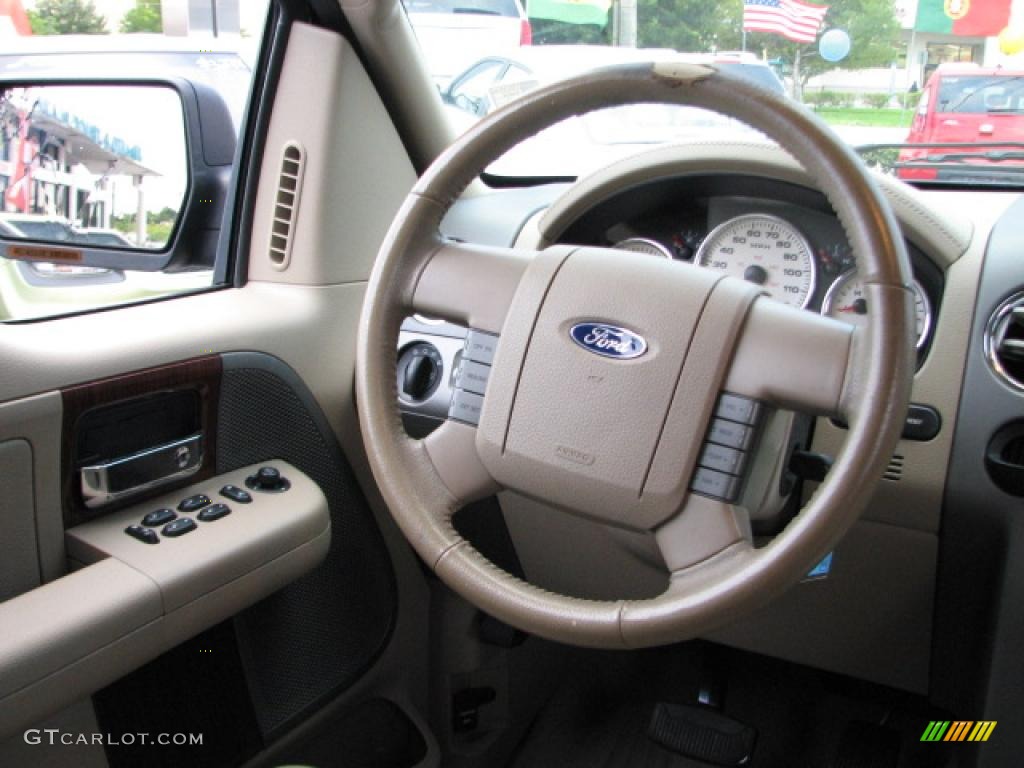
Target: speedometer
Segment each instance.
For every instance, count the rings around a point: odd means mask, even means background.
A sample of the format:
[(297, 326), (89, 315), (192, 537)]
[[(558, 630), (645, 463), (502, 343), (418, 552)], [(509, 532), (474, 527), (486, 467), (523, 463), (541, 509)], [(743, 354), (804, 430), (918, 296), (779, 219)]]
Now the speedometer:
[[(840, 276), (829, 289), (823, 302), (822, 313), (856, 326), (866, 325), (868, 317), (869, 307), (864, 294), (863, 285), (855, 269), (849, 270)], [(916, 346), (919, 350), (927, 339), (932, 320), (931, 305), (920, 283), (915, 279), (912, 283), (914, 297)]]
[(749, 214), (730, 219), (712, 230), (698, 251), (695, 263), (762, 286), (769, 296), (797, 308), (805, 307), (813, 295), (816, 278), (816, 266), (811, 248), (801, 233), (790, 223), (778, 217), (765, 214)]

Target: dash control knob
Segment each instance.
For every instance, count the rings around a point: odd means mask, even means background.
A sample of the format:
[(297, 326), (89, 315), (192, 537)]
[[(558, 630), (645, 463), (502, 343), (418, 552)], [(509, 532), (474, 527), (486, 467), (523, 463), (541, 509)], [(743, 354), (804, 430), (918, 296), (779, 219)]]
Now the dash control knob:
[(281, 476), (279, 471), (275, 468), (270, 466), (263, 466), (255, 474), (247, 477), (245, 483), (247, 487), (254, 490), (266, 492), (281, 492), (290, 488), (290, 482), (285, 478)]
[(417, 342), (405, 348), (399, 357), (397, 376), (398, 389), (405, 399), (415, 402), (421, 402), (428, 399), (436, 390), (442, 378), (443, 362), (439, 351), (434, 345), (427, 342)]

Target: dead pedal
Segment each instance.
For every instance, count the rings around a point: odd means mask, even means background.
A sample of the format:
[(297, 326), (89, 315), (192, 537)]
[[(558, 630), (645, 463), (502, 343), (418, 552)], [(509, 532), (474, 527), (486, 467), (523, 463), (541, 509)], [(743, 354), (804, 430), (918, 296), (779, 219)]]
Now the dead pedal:
[(755, 729), (709, 708), (659, 702), (655, 706), (647, 730), (648, 737), (661, 746), (686, 757), (723, 766), (739, 766), (748, 764), (753, 754), (757, 733)]

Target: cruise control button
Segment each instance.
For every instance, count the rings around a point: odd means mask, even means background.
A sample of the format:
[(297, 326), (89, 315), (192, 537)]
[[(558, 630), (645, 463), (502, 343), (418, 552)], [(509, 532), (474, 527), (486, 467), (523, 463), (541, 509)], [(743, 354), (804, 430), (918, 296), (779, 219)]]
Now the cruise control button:
[(486, 387), (490, 371), (490, 367), (470, 360), (463, 360), (459, 368), (456, 380), (456, 387), (471, 392), (482, 395), (486, 393)]
[(198, 513), (197, 518), (199, 521), (208, 522), (217, 520), (231, 513), (231, 509), (226, 504), (217, 503), (205, 508)]
[(699, 468), (694, 475), (691, 485), (691, 490), (700, 494), (717, 498), (728, 502), (734, 500), (739, 483), (738, 478), (728, 474), (705, 468)]
[(752, 399), (725, 393), (720, 396), (715, 416), (749, 425), (755, 424), (760, 412), (760, 403)]
[(708, 441), (740, 450), (748, 450), (751, 445), (754, 432), (753, 428), (739, 423), (716, 417), (712, 422), (708, 436)]
[(155, 527), (163, 525), (177, 518), (177, 514), (172, 509), (163, 508), (151, 512), (145, 515), (141, 522), (143, 526)]
[(455, 390), (449, 411), (449, 417), (453, 419), (474, 425), (478, 425), (483, 405), (483, 397), (463, 390)]
[(700, 466), (735, 475), (741, 474), (745, 462), (746, 454), (738, 450), (712, 443), (706, 443), (699, 461)]
[(193, 519), (182, 517), (164, 526), (161, 532), (165, 537), (175, 537), (183, 535), (196, 529), (197, 525)]
[(192, 512), (208, 505), (212, 503), (210, 498), (204, 494), (198, 494), (187, 498), (178, 504), (178, 510), (184, 512)]
[(499, 337), (496, 335), (477, 330), (470, 329), (467, 334), (463, 353), (465, 358), (474, 361), (488, 365), (492, 365)]
[(247, 504), (252, 502), (252, 496), (245, 490), (234, 485), (229, 484), (221, 488), (219, 492), (221, 495), (238, 503)]
[(132, 525), (125, 528), (125, 533), (147, 544), (159, 544), (159, 538), (155, 531), (151, 530), (140, 525)]

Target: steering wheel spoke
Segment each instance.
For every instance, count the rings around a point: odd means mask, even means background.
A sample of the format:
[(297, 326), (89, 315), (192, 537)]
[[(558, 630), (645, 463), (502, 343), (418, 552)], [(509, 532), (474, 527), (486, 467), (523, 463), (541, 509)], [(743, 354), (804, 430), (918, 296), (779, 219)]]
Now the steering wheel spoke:
[(851, 373), (855, 331), (853, 327), (827, 317), (794, 308), (762, 296), (751, 308), (737, 346), (723, 387), (725, 391), (784, 408), (826, 416), (845, 417), (844, 391)]
[(418, 276), (413, 290), (410, 309), (421, 314), (441, 318), (457, 324), (495, 334), (500, 333), (517, 287), (534, 255), (530, 252), (503, 248), (442, 241), (429, 257)]
[(501, 490), (500, 486), (491, 476), (479, 458), (475, 443), (477, 430), (470, 425), (450, 420), (429, 435), (424, 441), (425, 449), (435, 470), (451, 496), (455, 499), (454, 510), (472, 501), (489, 496)]
[(717, 499), (697, 494), (690, 494), (682, 510), (655, 531), (655, 540), (667, 567), (674, 578), (683, 577), (688, 571), (713, 558), (726, 550), (752, 548), (752, 543), (749, 516), (742, 508)]

